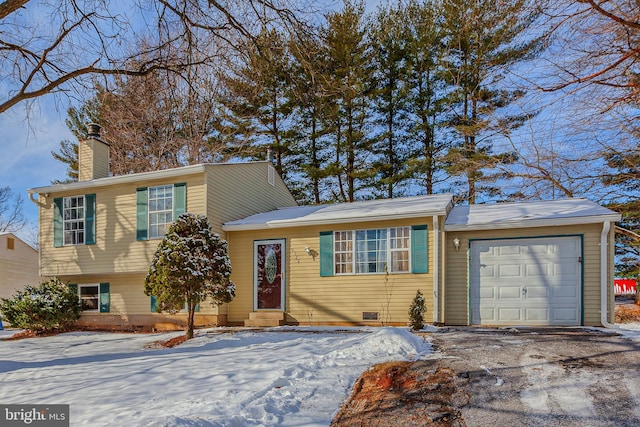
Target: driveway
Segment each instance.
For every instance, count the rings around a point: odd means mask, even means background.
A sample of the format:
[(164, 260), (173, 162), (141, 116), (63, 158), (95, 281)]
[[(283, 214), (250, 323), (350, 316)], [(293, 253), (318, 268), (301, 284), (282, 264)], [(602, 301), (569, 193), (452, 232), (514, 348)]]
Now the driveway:
[(579, 329), (477, 329), (473, 328), (445, 329), (431, 336), (437, 353), (443, 364), (469, 380), (464, 387), (470, 397), (469, 403), (461, 408), (461, 416), (468, 426), (640, 426), (640, 345), (613, 333)]
[[(407, 365), (383, 367), (386, 371), (365, 373), (356, 385), (356, 390), (335, 420), (334, 425), (469, 426), (528, 426), (590, 427), (607, 426), (640, 426), (640, 345), (609, 331), (563, 328), (520, 329), (442, 328), (430, 335), (435, 350), (432, 357)], [(380, 378), (390, 378), (390, 385), (381, 396)]]

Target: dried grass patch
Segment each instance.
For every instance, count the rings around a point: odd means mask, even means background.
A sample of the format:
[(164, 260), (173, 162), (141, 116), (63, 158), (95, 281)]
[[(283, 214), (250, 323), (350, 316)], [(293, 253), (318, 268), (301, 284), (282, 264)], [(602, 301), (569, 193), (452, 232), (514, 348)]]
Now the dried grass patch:
[(622, 304), (616, 305), (615, 310), (615, 323), (625, 323), (640, 322), (640, 306), (631, 302), (626, 304)]

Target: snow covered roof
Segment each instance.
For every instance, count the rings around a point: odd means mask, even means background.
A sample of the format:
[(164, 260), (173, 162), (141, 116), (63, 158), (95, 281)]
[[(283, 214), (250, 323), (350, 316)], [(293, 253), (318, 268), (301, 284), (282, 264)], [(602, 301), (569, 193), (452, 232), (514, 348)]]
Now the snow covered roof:
[(515, 228), (572, 225), (579, 224), (600, 223), (606, 221), (619, 221), (621, 216), (615, 212), (586, 199), (575, 198), (561, 200), (530, 202), (500, 203), (494, 204), (479, 204), (467, 206), (457, 206), (452, 209), (445, 222), (445, 231), (470, 230), (480, 230), (506, 228)]
[(229, 162), (221, 163), (205, 163), (160, 170), (112, 176), (90, 180), (65, 183), (27, 189), (27, 193), (32, 194), (39, 194), (74, 190), (82, 190), (113, 185), (131, 183), (142, 183), (146, 181), (159, 179), (178, 178), (194, 174), (204, 173), (206, 166), (225, 167), (235, 167), (242, 165), (261, 163), (265, 163), (268, 161), (256, 161), (254, 162), (247, 162), (233, 163)]
[(452, 194), (447, 194), (432, 195), (389, 199), (371, 200), (358, 202), (283, 208), (264, 213), (258, 214), (242, 219), (225, 223), (222, 228), (226, 231), (266, 229), (325, 224), (350, 223), (366, 221), (411, 218), (431, 216), (447, 215), (452, 205)]

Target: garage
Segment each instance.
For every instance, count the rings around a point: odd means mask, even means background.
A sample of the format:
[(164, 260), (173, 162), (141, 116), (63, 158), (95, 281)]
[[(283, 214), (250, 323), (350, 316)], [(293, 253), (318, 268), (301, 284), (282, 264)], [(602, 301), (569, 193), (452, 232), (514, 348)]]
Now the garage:
[(472, 324), (489, 325), (558, 325), (569, 326), (582, 324), (582, 238), (578, 236), (563, 236), (485, 240), (470, 240), (469, 278), (470, 282), (470, 315)]

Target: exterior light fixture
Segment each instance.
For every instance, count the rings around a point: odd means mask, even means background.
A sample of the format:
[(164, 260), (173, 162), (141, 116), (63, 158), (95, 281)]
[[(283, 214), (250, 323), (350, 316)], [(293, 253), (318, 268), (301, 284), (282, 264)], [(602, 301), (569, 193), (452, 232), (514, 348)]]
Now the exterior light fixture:
[(311, 256), (311, 251), (310, 247), (305, 247), (305, 251), (308, 256)]
[(459, 250), (460, 246), (460, 241), (457, 237), (453, 239), (453, 245), (456, 251)]

